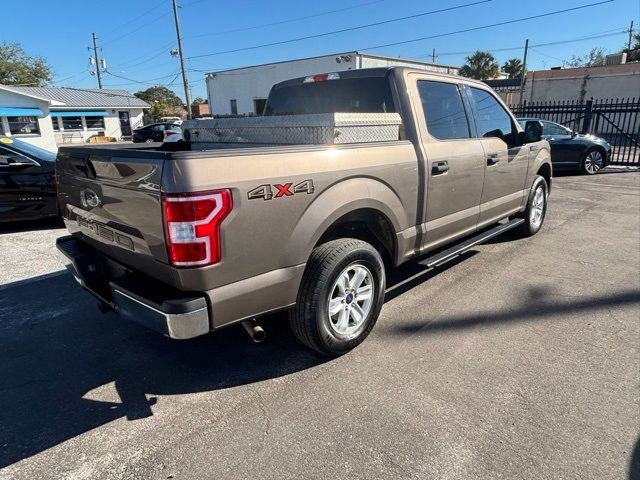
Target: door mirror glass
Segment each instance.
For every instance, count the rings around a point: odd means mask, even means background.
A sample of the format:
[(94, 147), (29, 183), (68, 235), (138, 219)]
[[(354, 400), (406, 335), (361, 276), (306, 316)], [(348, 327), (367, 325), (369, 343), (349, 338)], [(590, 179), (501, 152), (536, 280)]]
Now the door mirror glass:
[(523, 138), (523, 143), (532, 143), (540, 141), (542, 138), (543, 130), (543, 126), (541, 121), (535, 120), (530, 120), (526, 122), (524, 127)]

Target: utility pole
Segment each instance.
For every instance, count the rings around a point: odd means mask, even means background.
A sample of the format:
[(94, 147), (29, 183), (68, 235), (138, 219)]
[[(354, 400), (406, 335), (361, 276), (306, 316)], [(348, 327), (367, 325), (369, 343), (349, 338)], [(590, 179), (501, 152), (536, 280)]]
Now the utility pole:
[(633, 30), (634, 22), (632, 19), (630, 26), (629, 31), (628, 29), (629, 34), (628, 41), (628, 50), (631, 50), (632, 44), (633, 34)]
[(527, 60), (529, 41), (530, 40), (526, 39), (525, 44), (523, 60), (523, 65), (521, 78), (520, 89), (520, 104), (522, 107), (524, 100), (524, 88), (527, 66)]
[(92, 32), (93, 43), (93, 47), (95, 63), (96, 73), (98, 84), (99, 89), (102, 89), (102, 83), (100, 67), (99, 55), (98, 51), (96, 34)]
[(434, 47), (432, 50), (432, 63), (435, 63), (436, 55), (436, 51)]
[(177, 1), (173, 0), (173, 9), (175, 24), (180, 62), (186, 103), (187, 105), (187, 118), (190, 119), (192, 115), (191, 114), (191, 103), (189, 87), (187, 75), (185, 66), (181, 36), (179, 23), (178, 12), (178, 8)]

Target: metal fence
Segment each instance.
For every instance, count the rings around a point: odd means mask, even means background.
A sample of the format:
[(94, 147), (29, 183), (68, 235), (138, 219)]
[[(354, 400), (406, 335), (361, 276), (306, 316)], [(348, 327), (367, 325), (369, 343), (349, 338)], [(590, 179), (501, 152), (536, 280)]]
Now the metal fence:
[(604, 138), (612, 145), (613, 151), (611, 163), (617, 165), (623, 165), (640, 166), (640, 98), (634, 98), (598, 100), (591, 99), (584, 102), (576, 101), (538, 102), (529, 103), (525, 102), (521, 105), (514, 105), (510, 107), (517, 117), (534, 117), (562, 124), (581, 133), (591, 133)]

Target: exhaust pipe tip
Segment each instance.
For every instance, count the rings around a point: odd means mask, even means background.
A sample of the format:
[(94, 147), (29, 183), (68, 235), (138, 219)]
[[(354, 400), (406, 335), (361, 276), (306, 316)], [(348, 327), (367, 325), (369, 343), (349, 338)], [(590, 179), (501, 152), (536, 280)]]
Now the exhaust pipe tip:
[(243, 326), (255, 344), (256, 343), (260, 343), (264, 341), (266, 337), (266, 334), (262, 327), (261, 327), (254, 318), (250, 320), (246, 320), (241, 322)]

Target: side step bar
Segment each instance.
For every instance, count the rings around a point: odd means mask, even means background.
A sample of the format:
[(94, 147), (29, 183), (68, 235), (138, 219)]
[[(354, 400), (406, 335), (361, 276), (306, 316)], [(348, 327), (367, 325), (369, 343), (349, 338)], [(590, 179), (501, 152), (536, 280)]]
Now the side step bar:
[(419, 262), (419, 264), (429, 268), (438, 266), (451, 260), (475, 246), (483, 243), (499, 235), (524, 223), (525, 220), (521, 218), (516, 218), (483, 232), (435, 255), (429, 257)]

